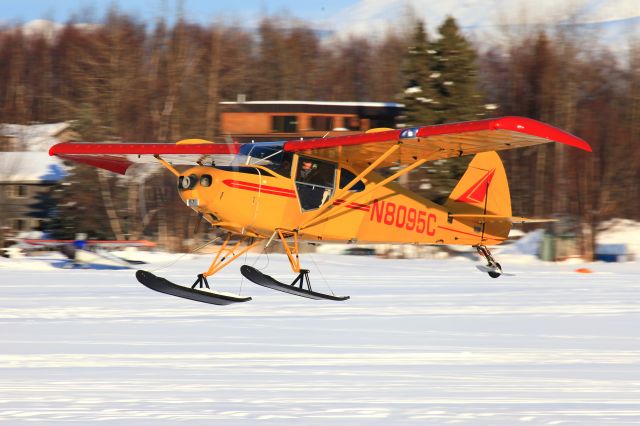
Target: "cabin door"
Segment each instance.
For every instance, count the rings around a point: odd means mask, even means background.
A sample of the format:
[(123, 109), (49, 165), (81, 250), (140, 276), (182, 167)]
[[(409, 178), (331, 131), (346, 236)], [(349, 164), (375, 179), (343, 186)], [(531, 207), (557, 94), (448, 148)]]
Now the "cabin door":
[(334, 164), (308, 157), (298, 156), (297, 168), (295, 175), (295, 183), (300, 205), (302, 211), (309, 211), (317, 209), (330, 199), (334, 193), (336, 168)]

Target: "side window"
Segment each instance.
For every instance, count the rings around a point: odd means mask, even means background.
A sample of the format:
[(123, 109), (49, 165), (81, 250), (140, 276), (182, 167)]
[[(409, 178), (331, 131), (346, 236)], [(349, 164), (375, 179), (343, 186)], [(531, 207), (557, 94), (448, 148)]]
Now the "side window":
[(291, 170), (293, 157), (293, 153), (280, 150), (274, 157), (270, 158), (271, 162), (264, 164), (264, 166), (283, 176), (287, 177), (291, 177)]
[(313, 210), (318, 208), (331, 198), (334, 189), (335, 173), (335, 165), (322, 161), (306, 157), (299, 157), (295, 178), (296, 188), (301, 208), (304, 211)]
[[(340, 171), (340, 179), (339, 188), (342, 189), (348, 184), (356, 177), (353, 173), (343, 168)], [(351, 187), (351, 191), (359, 192), (364, 190), (365, 188), (364, 182), (361, 180)]]
[(244, 164), (259, 165), (263, 166), (283, 176), (287, 177), (291, 177), (291, 168), (293, 157), (293, 153), (284, 151), (281, 144), (258, 143), (256, 144), (248, 144), (248, 148), (241, 148), (244, 152), (241, 151), (246, 157)]
[(296, 176), (296, 181), (299, 182), (333, 188), (334, 184), (335, 170), (335, 165), (321, 161), (305, 157), (300, 157), (298, 163), (298, 168)]

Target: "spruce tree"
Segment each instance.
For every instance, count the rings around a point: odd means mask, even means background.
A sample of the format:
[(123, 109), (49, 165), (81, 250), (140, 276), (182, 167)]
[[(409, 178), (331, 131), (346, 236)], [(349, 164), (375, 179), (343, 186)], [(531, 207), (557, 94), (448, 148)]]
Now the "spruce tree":
[(434, 112), (433, 103), (435, 100), (435, 96), (430, 79), (432, 64), (432, 51), (425, 28), (424, 22), (417, 20), (414, 31), (405, 56), (405, 63), (403, 71), (406, 82), (402, 96), (402, 100), (405, 105), (405, 114), (402, 125), (407, 126), (414, 126), (419, 125), (432, 124), (436, 118)]
[[(438, 30), (440, 38), (433, 42), (429, 42), (422, 23), (418, 21), (413, 37), (413, 42), (406, 55), (405, 77), (406, 85), (403, 97), (406, 108), (404, 125), (427, 125), (479, 119), (484, 117), (485, 113), (483, 98), (478, 89), (478, 71), (475, 63), (476, 53), (471, 45), (460, 32), (458, 25), (452, 17), (448, 17)], [(430, 199), (440, 202), (444, 201), (468, 165), (470, 157), (460, 158), (431, 162), (412, 174), (409, 183), (411, 189)]]
[(435, 106), (437, 113), (437, 123), (442, 123), (482, 119), (486, 114), (483, 98), (478, 89), (478, 70), (475, 62), (477, 56), (475, 50), (462, 34), (454, 18), (449, 16), (439, 28), (439, 39), (432, 44), (434, 54), (431, 80), (438, 102)]

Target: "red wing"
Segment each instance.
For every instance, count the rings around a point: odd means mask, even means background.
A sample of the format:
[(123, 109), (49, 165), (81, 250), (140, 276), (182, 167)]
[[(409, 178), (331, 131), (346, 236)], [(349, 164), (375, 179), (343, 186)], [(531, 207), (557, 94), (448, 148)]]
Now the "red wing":
[(579, 148), (591, 152), (591, 147), (583, 140), (559, 129), (535, 120), (522, 117), (503, 117), (500, 118), (386, 131), (358, 135), (301, 141), (297, 140), (289, 141), (284, 145), (285, 151), (300, 152), (335, 161), (341, 160), (356, 166), (365, 166), (376, 160), (393, 145), (401, 142), (401, 148), (380, 165), (381, 168), (399, 164), (409, 164), (419, 159), (431, 161), (488, 151), (504, 150), (552, 142), (556, 142)]
[(240, 144), (221, 144), (207, 143), (189, 144), (149, 143), (100, 143), (78, 142), (67, 142), (54, 145), (48, 153), (64, 159), (75, 161), (121, 174), (125, 174), (128, 168), (135, 163), (155, 163), (154, 155), (158, 155), (167, 161), (175, 165), (193, 165), (203, 161), (214, 161), (218, 164), (228, 164), (239, 150)]

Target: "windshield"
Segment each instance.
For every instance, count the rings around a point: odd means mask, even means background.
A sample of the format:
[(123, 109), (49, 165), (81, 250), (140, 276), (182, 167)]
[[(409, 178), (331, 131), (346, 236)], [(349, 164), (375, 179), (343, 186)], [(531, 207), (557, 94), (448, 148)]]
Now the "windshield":
[(263, 143), (248, 144), (242, 145), (239, 153), (233, 163), (234, 166), (251, 165), (258, 165), (263, 166), (283, 176), (289, 177), (291, 173), (291, 166), (293, 154), (289, 152), (285, 152), (283, 148), (284, 142), (261, 142)]

